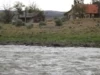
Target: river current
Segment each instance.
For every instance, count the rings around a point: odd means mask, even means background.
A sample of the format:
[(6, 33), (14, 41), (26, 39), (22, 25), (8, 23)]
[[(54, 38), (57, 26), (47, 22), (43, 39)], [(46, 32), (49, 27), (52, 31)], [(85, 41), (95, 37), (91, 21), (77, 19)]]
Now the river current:
[(4, 45), (6, 46), (0, 45), (0, 75), (100, 75), (100, 48), (93, 48), (75, 47), (49, 47), (33, 46), (15, 45)]

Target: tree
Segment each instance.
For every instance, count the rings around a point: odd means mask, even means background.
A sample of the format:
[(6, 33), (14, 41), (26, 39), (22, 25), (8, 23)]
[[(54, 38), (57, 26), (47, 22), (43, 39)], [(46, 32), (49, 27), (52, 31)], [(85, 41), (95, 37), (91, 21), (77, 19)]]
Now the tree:
[(44, 21), (45, 20), (45, 16), (43, 11), (39, 11), (38, 16), (40, 16), (41, 19), (39, 20)]
[(10, 23), (12, 20), (14, 16), (14, 14), (11, 7), (7, 6), (4, 5), (4, 9), (2, 13), (1, 11), (0, 17), (0, 21), (4, 23)]
[[(38, 17), (40, 21), (44, 21), (45, 19), (45, 17), (44, 12), (39, 9), (37, 5), (33, 2), (33, 3), (28, 6), (27, 9), (28, 14), (29, 13), (33, 13), (34, 16), (38, 16)], [(37, 15), (34, 15), (35, 14)]]
[(34, 2), (28, 6), (27, 9), (29, 13), (35, 12), (39, 12), (40, 10)]
[(14, 6), (15, 10), (16, 9), (18, 16), (18, 18), (20, 14), (23, 14), (23, 7), (25, 7), (25, 5), (24, 4), (20, 2), (16, 2)]
[(74, 15), (80, 18), (83, 18), (85, 13), (85, 6), (83, 5), (75, 5), (73, 8), (74, 12), (73, 13)]
[[(16, 5), (15, 3), (14, 7), (16, 10), (18, 14), (18, 18), (21, 16), (19, 15), (23, 15), (25, 18), (25, 24), (27, 21), (27, 14), (29, 13), (34, 14), (30, 16), (38, 15), (36, 14), (41, 15), (42, 13), (42, 18), (44, 15), (43, 16), (44, 12), (43, 14), (42, 12), (37, 6), (35, 3), (33, 3), (28, 6), (27, 7), (20, 2), (16, 2)], [(25, 8), (24, 10), (22, 9)], [(45, 18), (43, 18), (43, 19), (44, 19)]]

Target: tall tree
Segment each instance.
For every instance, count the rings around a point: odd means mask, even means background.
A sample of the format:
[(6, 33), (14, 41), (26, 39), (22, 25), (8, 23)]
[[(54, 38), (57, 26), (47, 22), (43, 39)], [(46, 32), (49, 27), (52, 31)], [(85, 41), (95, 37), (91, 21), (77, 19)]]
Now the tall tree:
[(0, 18), (1, 22), (8, 23), (10, 23), (12, 20), (14, 16), (14, 14), (11, 7), (6, 5), (4, 5), (4, 7), (2, 8), (4, 8), (3, 12), (1, 12)]
[(27, 10), (29, 13), (33, 13), (34, 16), (34, 13), (38, 16), (39, 20), (44, 21), (45, 19), (44, 12), (39, 9), (37, 5), (33, 2), (33, 3), (28, 6), (27, 9)]
[(23, 7), (25, 7), (25, 5), (24, 4), (20, 2), (16, 2), (14, 6), (15, 10), (16, 9), (18, 16), (18, 18), (20, 14), (23, 14)]
[(29, 13), (35, 12), (39, 12), (40, 10), (34, 2), (27, 7)]
[(73, 13), (74, 15), (80, 18), (83, 18), (85, 13), (85, 6), (83, 5), (75, 5), (73, 8), (74, 12)]

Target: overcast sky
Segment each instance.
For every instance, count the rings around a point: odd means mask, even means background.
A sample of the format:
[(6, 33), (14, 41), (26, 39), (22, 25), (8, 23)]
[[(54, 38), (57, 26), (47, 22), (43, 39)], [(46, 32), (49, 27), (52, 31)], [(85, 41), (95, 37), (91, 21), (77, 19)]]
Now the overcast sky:
[[(11, 6), (17, 1), (23, 2), (25, 5), (28, 5), (32, 3), (33, 2), (35, 2), (40, 9), (45, 10), (49, 10), (62, 11), (66, 11), (70, 10), (74, 0), (0, 0), (0, 9), (2, 9), (3, 5), (10, 4)], [(89, 3), (92, 1), (90, 0), (85, 0), (85, 3)]]

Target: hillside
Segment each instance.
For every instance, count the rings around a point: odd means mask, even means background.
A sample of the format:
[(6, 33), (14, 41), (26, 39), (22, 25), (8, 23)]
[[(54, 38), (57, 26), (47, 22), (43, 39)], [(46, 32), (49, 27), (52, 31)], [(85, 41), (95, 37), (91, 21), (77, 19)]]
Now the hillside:
[(62, 17), (64, 13), (64, 12), (57, 11), (53, 11), (47, 10), (49, 11), (44, 11), (44, 13), (46, 17), (47, 18), (51, 18), (58, 17)]

